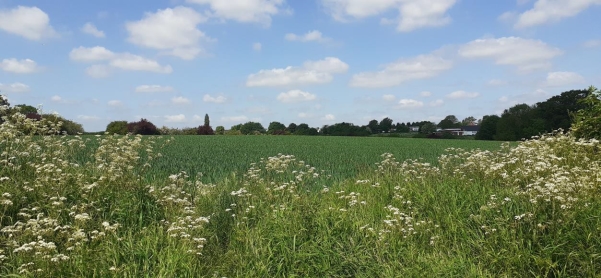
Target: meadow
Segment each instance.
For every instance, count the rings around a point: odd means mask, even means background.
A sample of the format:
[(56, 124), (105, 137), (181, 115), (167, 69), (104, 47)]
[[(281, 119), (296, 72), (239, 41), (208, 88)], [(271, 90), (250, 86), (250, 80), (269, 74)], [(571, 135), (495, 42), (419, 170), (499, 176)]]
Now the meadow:
[(452, 277), (593, 277), (601, 275), (601, 147), (597, 140), (578, 140), (569, 134), (555, 133), (515, 144), (475, 141), (386, 138), (240, 136), (143, 137), (139, 136), (30, 136), (17, 130), (32, 130), (52, 134), (59, 128), (46, 130), (38, 123), (16, 114), (11, 121), (0, 126), (0, 275), (16, 277)]

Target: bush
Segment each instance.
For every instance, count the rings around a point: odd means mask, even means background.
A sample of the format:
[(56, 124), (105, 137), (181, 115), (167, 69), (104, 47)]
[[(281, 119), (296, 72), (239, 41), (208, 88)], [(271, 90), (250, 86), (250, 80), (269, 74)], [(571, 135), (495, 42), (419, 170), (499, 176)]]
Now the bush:
[(592, 86), (589, 88), (590, 94), (580, 101), (587, 107), (576, 112), (574, 123), (571, 128), (574, 135), (579, 138), (592, 139), (592, 138), (601, 139), (601, 91)]
[(82, 125), (78, 123), (65, 119), (62, 117), (58, 115), (52, 114), (42, 114), (41, 118), (50, 123), (57, 124), (62, 121), (62, 125), (60, 127), (60, 133), (63, 134), (74, 135), (81, 134), (85, 133)]
[(225, 131), (225, 130), (224, 126), (217, 126), (215, 132), (218, 135), (224, 135)]
[(112, 122), (111, 122), (107, 125), (106, 132), (112, 135), (113, 134), (123, 135), (127, 134), (128, 130), (128, 125), (127, 121), (114, 121)]
[(203, 125), (202, 125), (197, 128), (197, 134), (200, 135), (215, 135), (215, 133), (212, 128), (211, 126)]
[(128, 123), (127, 127), (128, 131), (129, 132), (136, 135), (160, 135), (160, 133), (156, 126), (151, 122), (143, 118), (138, 122), (134, 122)]

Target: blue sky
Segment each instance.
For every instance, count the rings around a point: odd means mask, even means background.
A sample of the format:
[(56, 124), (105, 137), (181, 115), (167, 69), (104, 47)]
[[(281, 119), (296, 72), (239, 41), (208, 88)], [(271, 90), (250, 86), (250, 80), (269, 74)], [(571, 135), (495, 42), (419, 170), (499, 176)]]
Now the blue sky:
[(181, 127), (202, 125), (205, 112), (210, 115), (212, 127), (257, 121), (267, 126), (270, 121), (305, 123), (315, 127), (344, 121), (362, 125), (373, 119), (391, 118), (396, 122), (429, 120), (437, 122), (451, 113), (459, 118), (497, 114), (517, 103), (535, 103), (567, 90), (601, 85), (601, 34), (598, 17), (601, 12), (601, 0), (509, 0), (497, 1), (463, 0), (228, 0), (66, 1), (0, 0), (0, 91), (14, 104), (42, 105), (44, 112), (55, 112), (83, 124), (86, 131), (101, 131), (112, 120), (136, 120), (147, 118), (159, 126)]

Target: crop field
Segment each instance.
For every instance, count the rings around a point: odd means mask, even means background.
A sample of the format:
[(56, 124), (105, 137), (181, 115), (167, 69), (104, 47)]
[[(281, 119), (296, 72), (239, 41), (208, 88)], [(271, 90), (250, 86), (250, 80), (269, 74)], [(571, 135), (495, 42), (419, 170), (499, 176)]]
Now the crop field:
[(391, 153), (400, 160), (411, 159), (422, 159), (426, 162), (436, 163), (439, 155), (443, 154), (447, 148), (455, 148), (493, 150), (499, 149), (501, 143), (492, 141), (397, 138), (349, 137), (290, 136), (175, 136), (174, 141), (164, 147), (162, 151), (163, 157), (152, 166), (151, 172), (165, 178), (169, 174), (185, 171), (192, 176), (199, 172), (203, 173), (203, 181), (210, 182), (216, 182), (232, 173), (242, 173), (248, 169), (251, 163), (280, 154), (290, 154), (301, 160), (326, 172), (336, 180), (347, 179), (356, 176), (359, 172), (369, 168), (375, 169), (375, 163), (381, 161), (381, 155), (385, 153)]
[(601, 273), (601, 143), (596, 140), (578, 140), (569, 134), (557, 133), (545, 135), (535, 140), (511, 144), (465, 140), (431, 140), (423, 139), (271, 136), (183, 136), (174, 138), (133, 136), (37, 136), (17, 135), (19, 129), (42, 130), (38, 123), (24, 117), (14, 117), (15, 124), (0, 124), (0, 276), (20, 277), (450, 277), (598, 277)]

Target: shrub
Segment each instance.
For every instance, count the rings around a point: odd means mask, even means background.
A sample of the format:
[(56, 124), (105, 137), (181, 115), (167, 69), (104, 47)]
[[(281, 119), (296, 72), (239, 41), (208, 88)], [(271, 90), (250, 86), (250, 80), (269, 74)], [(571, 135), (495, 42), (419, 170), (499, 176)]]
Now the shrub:
[(127, 127), (128, 131), (129, 132), (136, 135), (160, 135), (160, 133), (156, 126), (151, 122), (143, 118), (140, 120), (141, 121), (128, 123)]
[(574, 124), (572, 126), (572, 131), (577, 138), (593, 139), (591, 138), (601, 139), (601, 91), (592, 86), (589, 88), (590, 94), (580, 101), (587, 107), (576, 112)]
[(202, 125), (197, 128), (197, 134), (200, 135), (215, 135), (215, 133), (212, 128), (211, 126), (203, 125)]
[(48, 123), (59, 124), (57, 123), (63, 122), (60, 126), (60, 133), (63, 134), (73, 135), (82, 134), (84, 133), (84, 130), (81, 124), (66, 119), (58, 115), (54, 114), (42, 114), (41, 117), (43, 119)]
[(127, 134), (128, 130), (128, 125), (127, 121), (114, 121), (112, 122), (111, 122), (107, 125), (106, 132), (112, 135), (113, 134), (123, 135)]
[(224, 126), (217, 126), (215, 132), (218, 135), (224, 135), (225, 131), (225, 130)]

